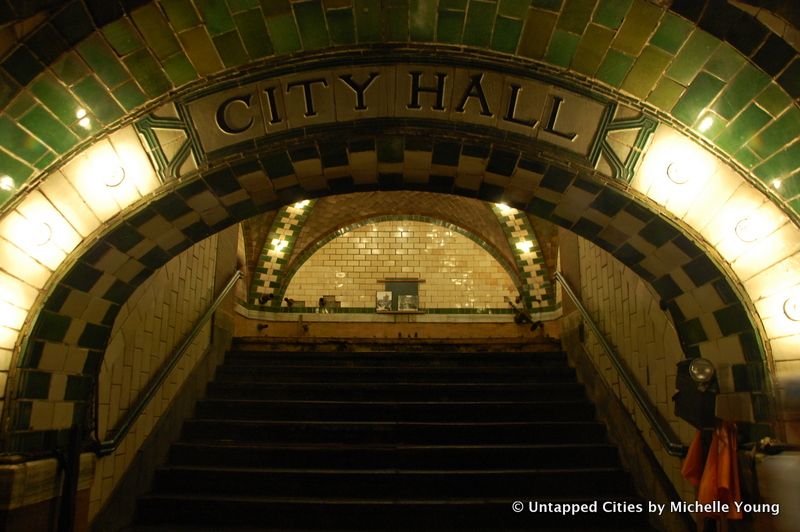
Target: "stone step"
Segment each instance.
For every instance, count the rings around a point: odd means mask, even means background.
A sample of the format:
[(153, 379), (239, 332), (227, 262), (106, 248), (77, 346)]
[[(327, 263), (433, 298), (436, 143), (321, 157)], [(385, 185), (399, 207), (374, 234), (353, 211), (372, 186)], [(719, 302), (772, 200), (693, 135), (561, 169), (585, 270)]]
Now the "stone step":
[(594, 407), (587, 401), (552, 401), (438, 402), (425, 401), (409, 402), (387, 401), (306, 401), (206, 399), (198, 402), (195, 416), (203, 419), (321, 421), (400, 421), (404, 422), (449, 421), (594, 421)]
[(183, 437), (189, 441), (290, 442), (300, 443), (383, 444), (398, 443), (433, 444), (494, 444), (517, 443), (537, 444), (546, 443), (605, 443), (605, 429), (603, 424), (596, 422), (488, 422), (484, 423), (468, 422), (461, 423), (449, 422), (442, 423), (398, 422), (290, 421), (250, 421), (205, 419), (189, 419), (184, 424)]
[(464, 469), (477, 467), (492, 468), (563, 468), (571, 466), (579, 468), (592, 467), (619, 467), (618, 452), (614, 446), (604, 443), (566, 443), (531, 445), (516, 444), (496, 445), (422, 445), (400, 444), (378, 445), (300, 444), (296, 443), (280, 444), (268, 444), (229, 442), (225, 443), (192, 443), (183, 441), (172, 444), (169, 463), (175, 465), (217, 465), (231, 467), (303, 467), (316, 468), (327, 467), (340, 469), (349, 467), (419, 469), (433, 464), (440, 469)]

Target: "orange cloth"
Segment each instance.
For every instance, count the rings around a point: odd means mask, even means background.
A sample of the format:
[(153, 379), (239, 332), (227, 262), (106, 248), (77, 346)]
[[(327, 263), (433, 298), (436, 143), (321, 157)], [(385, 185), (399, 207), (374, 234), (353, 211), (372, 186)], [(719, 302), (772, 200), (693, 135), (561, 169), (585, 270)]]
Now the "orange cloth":
[(734, 519), (743, 519), (742, 513), (736, 510), (735, 502), (741, 502), (741, 497), (739, 481), (735, 423), (720, 420), (714, 432), (704, 467), (702, 465), (703, 457), (701, 437), (699, 430), (688, 452), (681, 471), (683, 476), (698, 488), (698, 502), (702, 504), (710, 504), (716, 501), (728, 505), (728, 512), (724, 514), (705, 514)]

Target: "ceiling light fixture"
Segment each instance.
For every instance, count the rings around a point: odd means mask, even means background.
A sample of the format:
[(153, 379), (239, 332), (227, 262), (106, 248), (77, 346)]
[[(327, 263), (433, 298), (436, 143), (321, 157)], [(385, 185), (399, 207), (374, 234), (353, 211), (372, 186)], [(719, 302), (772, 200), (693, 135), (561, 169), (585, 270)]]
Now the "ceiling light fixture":
[(125, 178), (126, 174), (124, 169), (120, 166), (113, 166), (109, 171), (105, 173), (104, 182), (107, 187), (112, 188), (119, 186)]
[(47, 223), (42, 222), (42, 223), (30, 223), (31, 237), (31, 242), (36, 246), (42, 246), (48, 243), (52, 236), (52, 229)]
[(735, 227), (735, 233), (740, 240), (747, 243), (753, 242), (760, 237), (758, 224), (750, 217), (746, 217), (738, 221)]
[(676, 161), (669, 164), (666, 170), (666, 174), (669, 179), (676, 184), (683, 184), (689, 181), (690, 175), (689, 171), (685, 164)]

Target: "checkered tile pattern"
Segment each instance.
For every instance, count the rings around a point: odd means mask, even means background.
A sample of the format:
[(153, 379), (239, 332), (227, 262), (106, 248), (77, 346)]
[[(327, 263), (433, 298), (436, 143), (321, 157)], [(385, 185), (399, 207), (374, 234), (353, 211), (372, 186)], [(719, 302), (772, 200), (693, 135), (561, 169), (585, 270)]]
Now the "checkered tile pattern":
[[(473, 128), (458, 132), (452, 124), (445, 131), (429, 124), (408, 124), (376, 136), (373, 124), (351, 128), (347, 143), (342, 143), (340, 130), (320, 131), (310, 140), (269, 144), (269, 150), (248, 154), (182, 182), (144, 206), (125, 215), (85, 251), (52, 290), (36, 320), (20, 362), (17, 398), (11, 413), (13, 448), (19, 450), (52, 449), (66, 434), (58, 430), (30, 431), (26, 410), (30, 400), (44, 397), (74, 403), (76, 416), (82, 416), (91, 397), (92, 382), (119, 308), (140, 282), (182, 250), (235, 222), (306, 199), (349, 192), (408, 189), (454, 194), (505, 203), (565, 227), (603, 247), (649, 282), (671, 313), (687, 356), (699, 356), (712, 350), (727, 349), (728, 357), (758, 365), (762, 361), (758, 337), (734, 288), (710, 257), (676, 225), (621, 191), (573, 168), (550, 163), (538, 152), (542, 147), (481, 134)], [(302, 184), (295, 173), (294, 163), (313, 158), (323, 170), (335, 163), (338, 172)], [(54, 386), (53, 372), (42, 361), (52, 359), (52, 352), (62, 359), (65, 367), (74, 368), (65, 386)], [(287, 213), (276, 219), (274, 235), (292, 236), (300, 213)], [(341, 157), (323, 158), (321, 154), (339, 149)], [(354, 181), (353, 173), (372, 178)], [(468, 160), (468, 180), (461, 165)], [(413, 168), (406, 169), (406, 161), (414, 161)], [(476, 161), (484, 169), (476, 173)]]
[[(311, 199), (282, 207), (276, 216), (271, 226), (257, 265), (254, 271), (248, 296), (249, 304), (259, 308), (263, 307), (274, 308), (280, 307), (283, 298), (281, 293), (276, 293), (276, 289), (280, 284), (280, 280), (286, 268), (285, 267), (294, 250), (297, 237), (313, 208), (315, 202)], [(265, 305), (261, 305), (258, 300), (260, 296), (271, 294), (277, 297)]]
[(494, 205), (493, 210), (501, 223), (513, 250), (524, 283), (523, 287), (525, 307), (533, 309), (538, 313), (551, 312), (560, 309), (560, 303), (556, 301), (556, 291), (551, 280), (552, 276), (548, 274), (543, 253), (529, 221), (524, 213), (516, 209), (502, 205)]

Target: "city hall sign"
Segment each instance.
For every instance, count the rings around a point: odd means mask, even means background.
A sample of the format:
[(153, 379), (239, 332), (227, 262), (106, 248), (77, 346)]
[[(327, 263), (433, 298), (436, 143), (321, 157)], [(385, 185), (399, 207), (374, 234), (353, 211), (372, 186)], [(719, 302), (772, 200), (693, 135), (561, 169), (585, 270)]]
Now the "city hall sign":
[(494, 128), (570, 151), (580, 156), (589, 157), (603, 123), (608, 120), (611, 104), (540, 80), (484, 69), (453, 66), (441, 67), (423, 64), (398, 64), (333, 68), (322, 71), (295, 72), (221, 88), (210, 94), (185, 99), (182, 103), (183, 114), (187, 115), (203, 152), (211, 158), (220, 150), (296, 128), (306, 128), (373, 119), (399, 119), (410, 125), (416, 120), (438, 120)]

